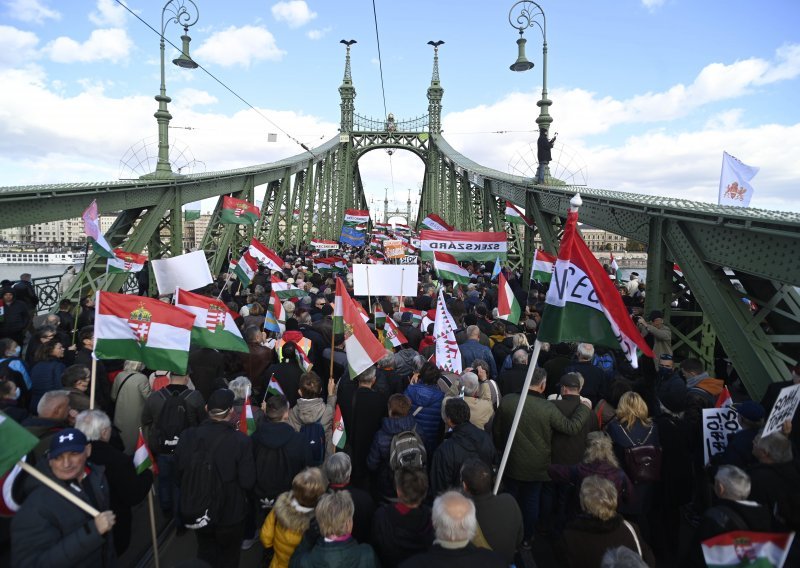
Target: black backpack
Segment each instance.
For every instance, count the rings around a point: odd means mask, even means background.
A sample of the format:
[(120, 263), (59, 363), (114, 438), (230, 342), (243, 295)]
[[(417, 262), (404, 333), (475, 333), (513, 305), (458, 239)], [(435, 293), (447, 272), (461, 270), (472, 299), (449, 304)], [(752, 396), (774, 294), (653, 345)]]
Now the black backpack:
[(297, 472), (292, 470), (285, 446), (276, 448), (268, 447), (256, 443), (255, 463), (257, 475), (254, 491), (256, 496), (265, 508), (271, 507), (278, 495), (291, 489), (293, 477)]
[(192, 425), (186, 401), (192, 391), (187, 389), (178, 393), (165, 389), (157, 391), (164, 401), (155, 424), (156, 436), (155, 441), (158, 454), (172, 454), (177, 446), (181, 433)]
[(426, 464), (426, 450), (423, 442), (416, 430), (410, 430), (397, 433), (392, 438), (390, 445), (389, 463), (390, 469), (394, 472), (401, 468), (424, 468)]
[(223, 434), (211, 443), (202, 437), (197, 437), (195, 445), (191, 449), (188, 467), (182, 476), (180, 487), (180, 512), (184, 525), (190, 529), (199, 529), (215, 523), (223, 506), (223, 483), (217, 467), (214, 463), (213, 458), (219, 445), (223, 443), (228, 436)]
[(319, 421), (313, 423), (303, 424), (299, 431), (305, 438), (311, 449), (312, 460), (311, 467), (322, 465), (325, 458), (326, 450), (326, 441), (325, 430)]

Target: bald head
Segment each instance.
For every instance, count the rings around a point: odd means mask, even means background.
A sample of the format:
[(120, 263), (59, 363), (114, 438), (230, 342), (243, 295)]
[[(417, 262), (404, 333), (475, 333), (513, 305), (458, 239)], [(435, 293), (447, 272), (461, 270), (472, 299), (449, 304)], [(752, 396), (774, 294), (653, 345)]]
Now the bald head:
[(464, 542), (463, 546), (473, 539), (477, 530), (477, 524), (475, 507), (472, 501), (459, 492), (453, 491), (448, 491), (437, 497), (433, 505), (432, 520), (437, 540), (452, 543)]

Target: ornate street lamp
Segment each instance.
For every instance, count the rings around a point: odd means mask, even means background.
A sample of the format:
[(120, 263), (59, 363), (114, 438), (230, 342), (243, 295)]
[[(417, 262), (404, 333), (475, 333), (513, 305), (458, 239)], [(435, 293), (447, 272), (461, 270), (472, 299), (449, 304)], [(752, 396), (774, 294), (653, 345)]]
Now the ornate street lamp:
[(525, 30), (535, 25), (541, 30), (543, 38), (543, 60), (542, 65), (543, 73), (541, 98), (537, 103), (540, 109), (540, 113), (536, 120), (539, 132), (538, 149), (538, 156), (539, 166), (536, 177), (537, 183), (543, 183), (545, 178), (549, 176), (550, 150), (555, 141), (555, 136), (551, 141), (548, 137), (550, 124), (553, 120), (549, 113), (549, 107), (552, 103), (547, 94), (547, 57), (546, 18), (542, 8), (538, 3), (530, 0), (520, 0), (513, 5), (509, 12), (509, 23), (519, 31), (520, 37), (517, 41), (518, 49), (518, 59), (509, 67), (513, 71), (522, 72), (533, 68), (534, 64), (528, 60), (525, 54), (526, 39), (522, 37)]
[(141, 177), (153, 179), (167, 179), (177, 176), (172, 172), (169, 160), (169, 148), (168, 133), (169, 123), (172, 117), (167, 106), (172, 99), (166, 95), (165, 78), (165, 37), (166, 25), (170, 22), (183, 26), (185, 33), (181, 36), (182, 44), (182, 52), (180, 56), (172, 61), (176, 66), (187, 69), (194, 69), (198, 67), (197, 63), (192, 60), (189, 54), (189, 46), (191, 39), (188, 34), (188, 29), (198, 21), (199, 12), (194, 1), (190, 0), (169, 0), (162, 9), (160, 45), (160, 93), (154, 98), (159, 104), (158, 109), (154, 115), (158, 124), (158, 158), (156, 171)]

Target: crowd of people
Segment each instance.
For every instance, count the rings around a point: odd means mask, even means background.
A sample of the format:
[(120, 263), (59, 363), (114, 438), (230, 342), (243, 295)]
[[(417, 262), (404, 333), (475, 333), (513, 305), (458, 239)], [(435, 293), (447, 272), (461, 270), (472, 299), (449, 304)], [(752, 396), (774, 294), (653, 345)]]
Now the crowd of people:
[[(436, 351), (433, 331), (439, 282), (428, 264), (422, 264), (416, 296), (358, 298), (369, 317), (368, 325), (382, 341), (383, 329), (374, 327), (376, 313), (394, 319), (405, 341), (356, 377), (350, 377), (345, 337), (333, 331), (335, 277), (314, 269), (311, 254), (286, 252), (281, 277), (303, 293), (284, 303), (285, 331), (280, 335), (263, 329), (271, 291), (270, 270), (260, 269), (247, 288), (223, 275), (203, 293), (225, 300), (249, 349), (247, 353), (192, 347), (186, 374), (146, 368), (138, 361), (99, 360), (91, 374), (94, 302), (87, 296), (74, 308), (67, 299), (37, 326), (26, 283), (4, 286), (0, 335), (0, 409), (40, 440), (25, 460), (102, 513), (94, 519), (34, 479), (15, 470), (3, 478), (2, 542), (4, 558), (13, 566), (110, 566), (130, 547), (133, 511), (154, 488), (162, 514), (197, 537), (197, 559), (211, 566), (240, 566), (243, 551), (261, 545), (264, 566), (456, 566), (463, 568), (538, 564), (560, 566), (704, 566), (701, 541), (732, 530), (787, 532), (800, 527), (800, 469), (796, 458), (797, 430), (788, 420), (781, 431), (763, 437), (760, 431), (781, 387), (800, 382), (799, 367), (789, 382), (772, 384), (763, 401), (752, 401), (736, 389), (736, 377), (672, 352), (672, 332), (661, 311), (643, 314), (644, 286), (635, 278), (620, 288), (625, 304), (656, 358), (641, 357), (636, 368), (616, 350), (588, 343), (543, 345), (527, 391), (522, 393), (545, 303), (546, 286), (535, 283), (527, 291), (518, 274), (507, 274), (510, 287), (525, 310), (516, 325), (497, 317), (497, 290), (490, 264), (470, 263), (471, 283), (457, 287), (446, 281), (443, 294), (454, 321), (463, 371), (443, 372), (431, 360)], [(729, 438), (726, 450), (704, 464), (702, 410), (713, 407), (726, 386), (733, 391), (741, 429)], [(156, 467), (137, 472), (133, 459), (142, 439), (147, 442)], [(501, 456), (511, 444), (499, 491), (494, 492)], [(525, 406), (512, 439), (513, 416), (522, 397)], [(243, 433), (244, 416), (254, 421), (254, 431)], [(352, 294), (352, 276), (345, 271), (341, 276)], [(96, 402), (89, 402), (92, 379)]]

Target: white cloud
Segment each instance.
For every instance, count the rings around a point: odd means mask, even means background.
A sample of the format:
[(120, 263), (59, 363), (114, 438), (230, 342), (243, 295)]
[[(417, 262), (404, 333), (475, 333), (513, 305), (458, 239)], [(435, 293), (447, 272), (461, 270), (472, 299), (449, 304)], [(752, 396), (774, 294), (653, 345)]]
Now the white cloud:
[(665, 3), (665, 0), (641, 0), (643, 5), (649, 10), (652, 11), (661, 6)]
[(278, 21), (284, 22), (288, 24), (290, 28), (296, 28), (305, 25), (318, 15), (310, 10), (307, 4), (304, 0), (290, 0), (279, 2), (271, 7), (272, 15)]
[(12, 0), (8, 2), (8, 14), (13, 18), (22, 21), (32, 23), (42, 24), (49, 19), (58, 20), (62, 17), (59, 12), (48, 7), (39, 0)]
[(191, 88), (185, 88), (179, 90), (173, 98), (176, 102), (179, 101), (182, 106), (188, 108), (198, 106), (214, 104), (218, 102), (217, 98), (205, 91)]
[(213, 34), (194, 52), (193, 58), (200, 63), (210, 62), (226, 67), (237, 65), (247, 68), (255, 61), (262, 60), (269, 60), (276, 61), (281, 59), (286, 52), (277, 47), (274, 36), (264, 27), (250, 26), (236, 27), (232, 26), (224, 30)]
[(126, 20), (127, 10), (122, 6), (113, 0), (97, 0), (97, 10), (90, 13), (88, 18), (91, 22), (99, 27), (124, 27)]
[(39, 41), (37, 35), (31, 32), (20, 30), (11, 26), (0, 25), (0, 68), (11, 67), (17, 65), (24, 65), (37, 57), (36, 51), (36, 47)]
[(329, 33), (333, 29), (330, 27), (326, 27), (321, 29), (315, 29), (309, 30), (306, 34), (307, 37), (312, 40), (319, 40)]
[(64, 36), (59, 37), (46, 45), (44, 51), (52, 61), (59, 63), (74, 63), (79, 62), (84, 63), (104, 60), (116, 63), (127, 59), (129, 53), (133, 46), (133, 43), (124, 29), (116, 28), (93, 30), (89, 38), (85, 42), (80, 43), (71, 38)]

